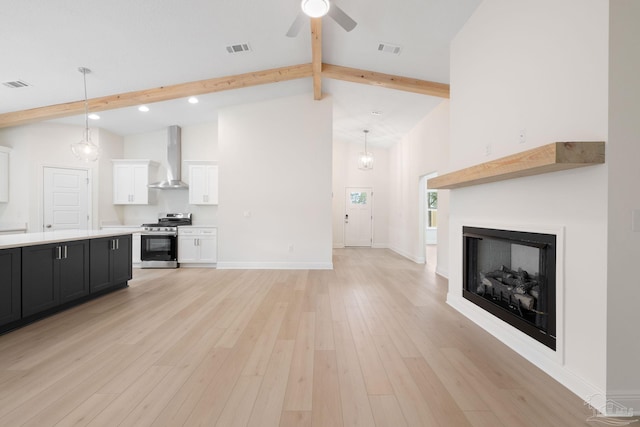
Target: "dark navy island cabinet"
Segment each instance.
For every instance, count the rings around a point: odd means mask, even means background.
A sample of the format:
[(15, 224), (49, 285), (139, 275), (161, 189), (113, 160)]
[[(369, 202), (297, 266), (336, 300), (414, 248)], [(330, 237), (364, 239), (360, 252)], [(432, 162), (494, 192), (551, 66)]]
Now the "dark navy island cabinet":
[(22, 317), (26, 317), (58, 306), (76, 300), (89, 294), (89, 240), (81, 240), (26, 247), (22, 248)]
[(132, 277), (132, 234), (104, 237), (95, 237), (91, 236), (81, 239), (15, 247), (6, 247), (0, 250), (0, 333), (6, 332), (101, 295), (128, 286), (128, 282)]
[(21, 315), (21, 250), (18, 248), (0, 250), (0, 326), (7, 324), (20, 319)]
[(126, 282), (132, 278), (132, 267), (131, 263), (132, 255), (132, 235), (125, 235), (116, 237), (100, 238), (91, 240), (91, 261), (90, 291), (93, 293), (118, 286)]

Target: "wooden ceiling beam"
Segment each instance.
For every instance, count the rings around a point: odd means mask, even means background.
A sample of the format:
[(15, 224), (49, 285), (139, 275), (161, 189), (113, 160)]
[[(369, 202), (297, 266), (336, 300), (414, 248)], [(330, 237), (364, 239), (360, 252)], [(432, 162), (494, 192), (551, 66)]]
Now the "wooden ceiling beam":
[[(88, 104), (90, 112), (96, 112), (158, 102), (223, 91), (308, 77), (312, 77), (313, 72), (311, 63), (298, 65), (217, 78), (179, 84), (89, 99)], [(84, 100), (7, 113), (0, 114), (0, 128), (19, 125), (77, 115), (84, 113)]]
[(446, 84), (404, 77), (351, 68), (324, 63), (322, 67), (322, 76), (327, 78), (377, 86), (443, 98), (450, 98), (450, 86)]
[[(319, 19), (316, 27), (312, 22), (313, 48), (313, 63), (285, 67), (167, 86), (89, 99), (88, 103), (90, 112), (96, 112), (164, 101), (211, 93), (303, 78), (313, 77), (314, 99), (318, 100), (322, 98), (321, 77), (377, 86), (444, 98), (449, 98), (449, 85), (428, 81), (321, 63), (321, 24)], [(0, 114), (0, 128), (15, 126), (83, 114), (84, 110), (84, 100)]]
[(314, 100), (322, 100), (322, 23), (322, 18), (311, 18), (312, 57), (313, 83), (314, 96)]

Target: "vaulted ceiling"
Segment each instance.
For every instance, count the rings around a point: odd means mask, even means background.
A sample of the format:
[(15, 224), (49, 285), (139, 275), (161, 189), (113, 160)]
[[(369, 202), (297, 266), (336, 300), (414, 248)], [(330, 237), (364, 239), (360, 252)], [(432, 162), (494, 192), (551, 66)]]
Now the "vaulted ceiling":
[[(369, 143), (388, 147), (398, 140), (442, 100), (442, 94), (427, 95), (402, 87), (398, 90), (383, 87), (399, 81), (416, 87), (433, 82), (447, 84), (449, 80), (449, 43), (481, 0), (405, 0), (394, 2), (383, 0), (343, 0), (335, 2), (359, 24), (348, 33), (327, 16), (317, 23), (322, 35), (314, 41), (310, 24), (305, 25), (296, 38), (284, 36), (300, 9), (300, 0), (183, 0), (100, 1), (96, 0), (31, 0), (27, 2), (10, 2), (0, 15), (0, 50), (2, 54), (0, 82), (23, 81), (30, 86), (16, 89), (0, 85), (0, 121), (16, 124), (21, 111), (54, 105), (72, 103), (83, 99), (82, 74), (76, 70), (82, 66), (93, 70), (87, 77), (87, 89), (93, 110), (101, 109), (100, 119), (89, 124), (123, 135), (153, 131), (172, 124), (187, 125), (215, 120), (217, 110), (225, 106), (302, 93), (314, 96), (314, 69), (316, 92), (321, 83), (322, 96), (331, 96), (334, 104), (334, 138), (350, 141), (361, 141), (363, 128), (370, 128)], [(238, 81), (238, 75), (265, 76), (261, 72), (272, 69), (301, 74), (292, 79), (274, 78), (276, 82), (213, 92), (197, 83), (191, 85), (201, 101), (193, 106), (185, 102), (190, 82), (204, 81), (225, 86)], [(137, 111), (137, 103), (150, 102), (152, 93), (162, 93), (161, 101), (150, 104), (148, 114)], [(246, 43), (251, 51), (240, 53), (228, 53), (226, 46)], [(83, 115), (73, 115), (55, 121), (83, 125)], [(400, 47), (399, 55), (378, 50), (380, 43)], [(312, 45), (321, 52), (321, 60), (312, 55)], [(131, 92), (143, 97), (139, 99), (121, 95)], [(77, 114), (77, 107), (62, 115)], [(370, 84), (358, 84), (348, 80), (363, 81)]]

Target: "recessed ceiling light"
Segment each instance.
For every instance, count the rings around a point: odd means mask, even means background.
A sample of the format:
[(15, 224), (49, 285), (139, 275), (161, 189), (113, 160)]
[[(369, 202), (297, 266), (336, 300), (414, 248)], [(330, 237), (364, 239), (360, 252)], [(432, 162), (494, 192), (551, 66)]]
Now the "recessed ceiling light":
[(146, 106), (146, 105), (142, 105), (138, 107), (138, 110), (142, 112), (147, 112), (149, 111), (149, 107)]
[(88, 118), (94, 120), (99, 120), (100, 118), (100, 116), (98, 114), (92, 113), (88, 115)]
[(380, 116), (384, 113), (381, 111), (373, 111), (370, 113), (374, 116)]
[(197, 104), (199, 102), (198, 98), (194, 97), (190, 97), (189, 99), (188, 97), (188, 102), (192, 104)]

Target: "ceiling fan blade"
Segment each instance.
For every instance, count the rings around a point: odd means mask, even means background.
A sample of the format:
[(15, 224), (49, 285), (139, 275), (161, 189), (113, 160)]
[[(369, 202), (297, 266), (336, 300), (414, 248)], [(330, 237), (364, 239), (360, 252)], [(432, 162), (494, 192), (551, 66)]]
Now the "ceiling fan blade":
[(344, 29), (348, 32), (352, 30), (356, 27), (357, 23), (350, 17), (340, 8), (334, 3), (332, 3), (330, 8), (328, 14), (332, 18)]
[(286, 34), (287, 37), (296, 37), (298, 34), (303, 25), (306, 21), (306, 16), (302, 11), (300, 12), (299, 12), (291, 26)]

